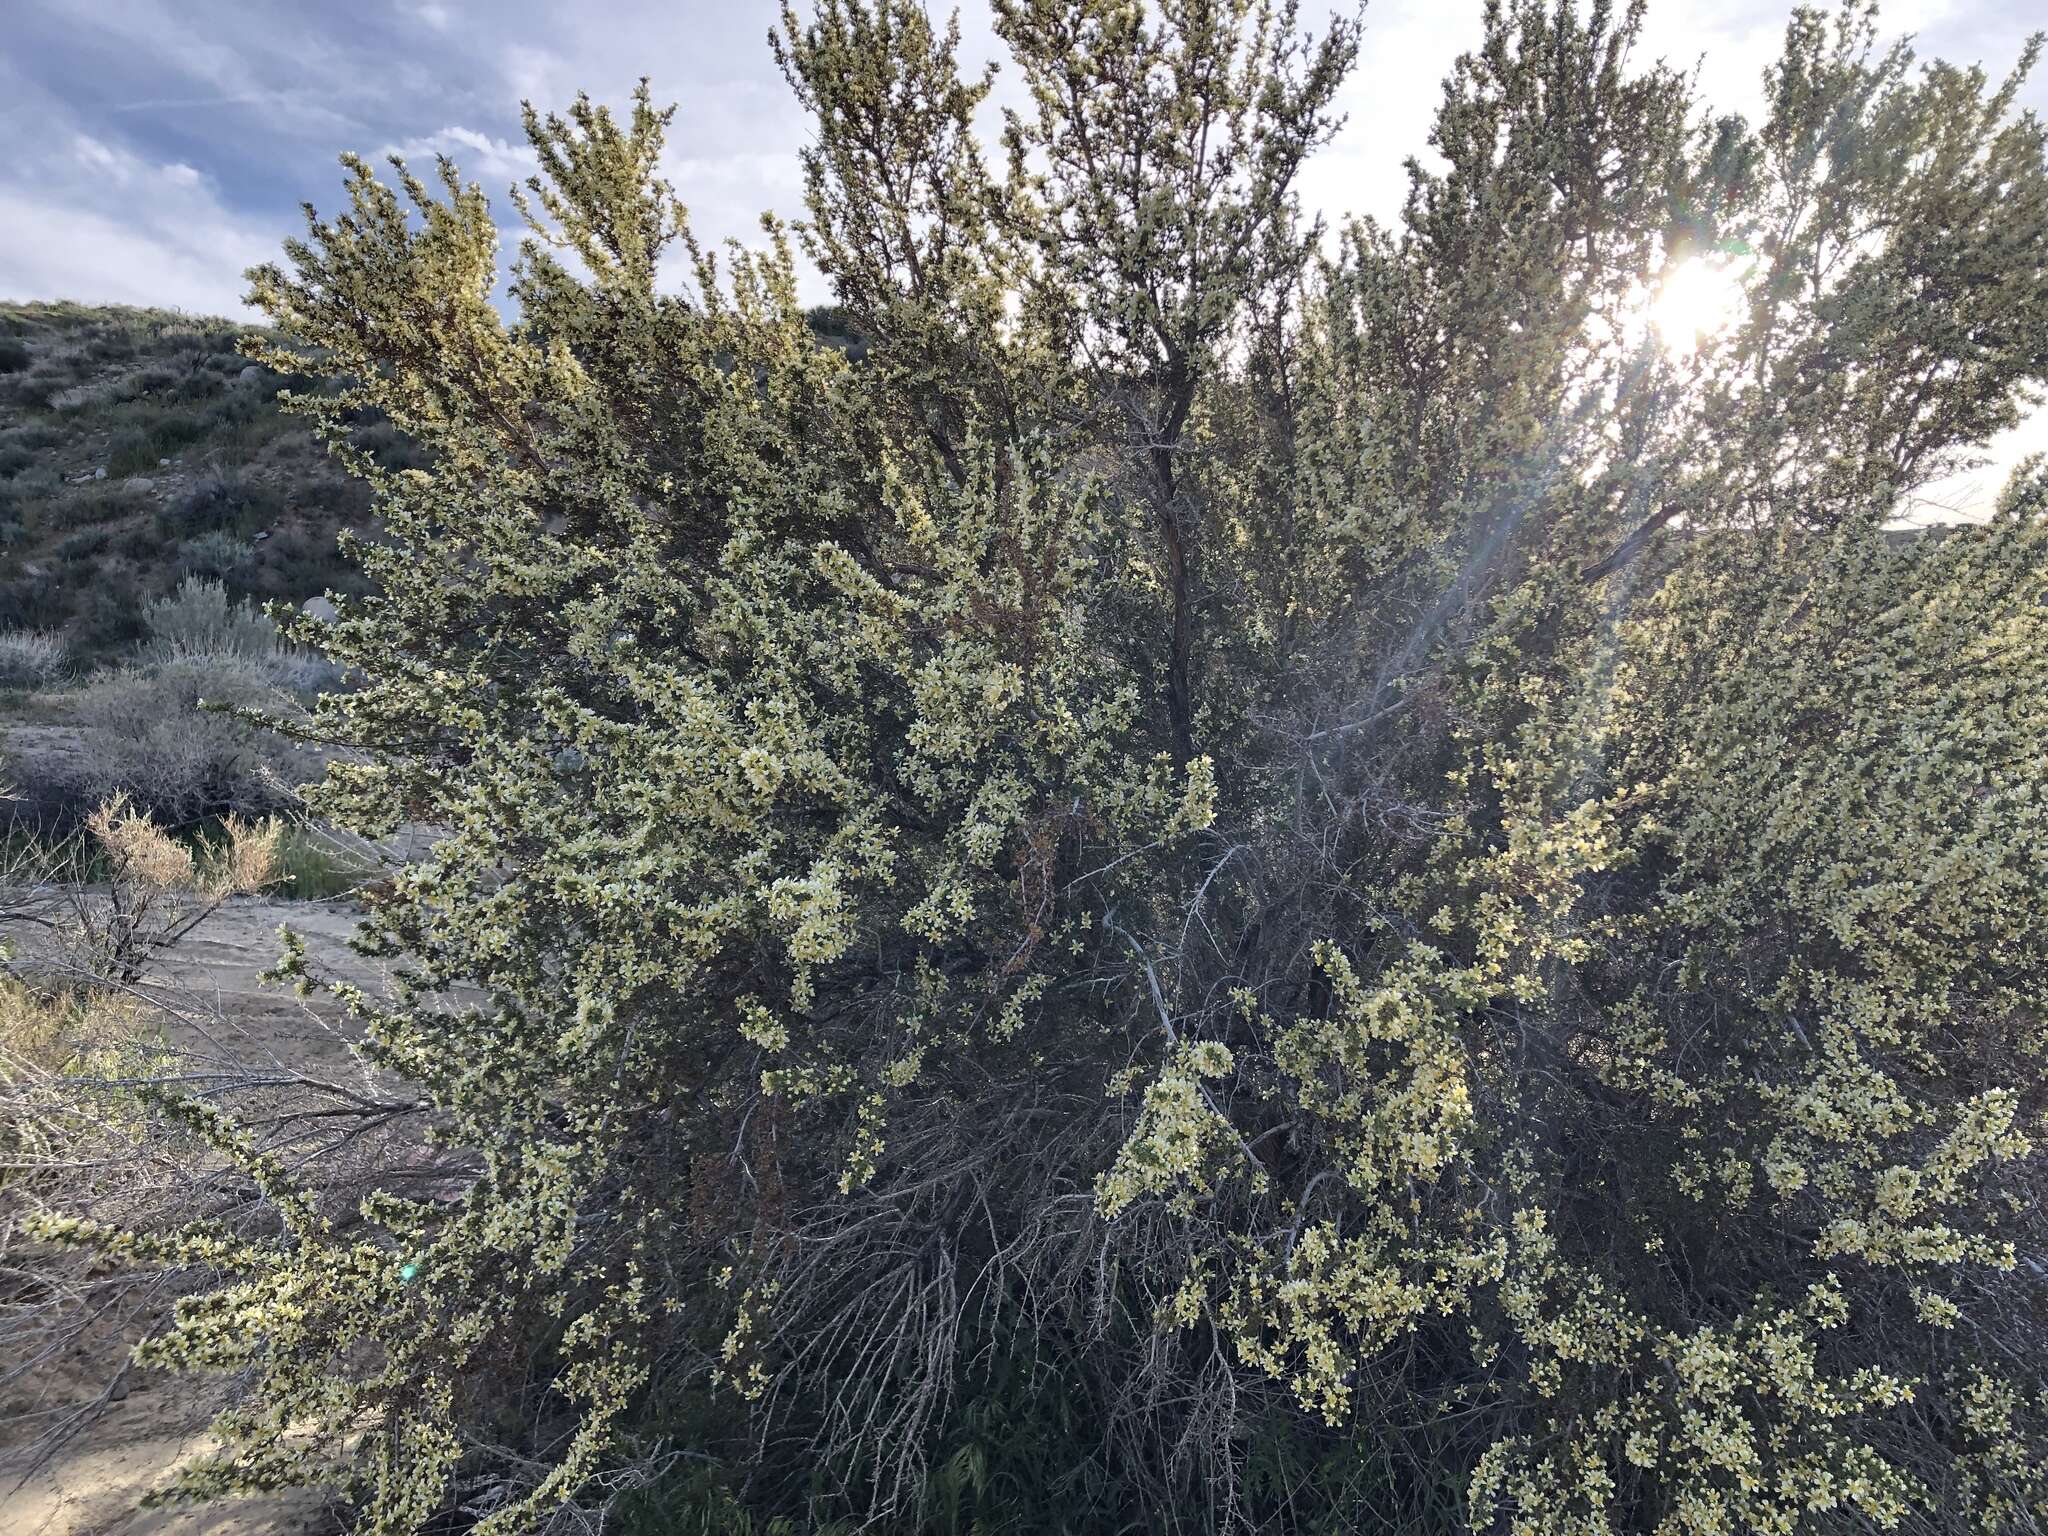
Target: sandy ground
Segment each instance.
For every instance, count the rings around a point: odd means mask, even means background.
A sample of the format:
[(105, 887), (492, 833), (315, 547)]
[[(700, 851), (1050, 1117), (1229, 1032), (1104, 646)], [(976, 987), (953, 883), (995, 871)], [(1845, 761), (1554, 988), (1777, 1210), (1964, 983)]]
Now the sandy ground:
[(359, 920), (359, 911), (351, 904), (284, 902), (260, 898), (232, 898), (163, 958), (161, 987), (166, 998), (189, 1004), (165, 1026), (173, 1042), (228, 1053), (245, 1060), (270, 1059), (300, 1069), (350, 1069), (348, 1021), (336, 1005), (321, 997), (302, 1001), (287, 987), (264, 983), (259, 978), (281, 956), (280, 927), (288, 925), (304, 938), (314, 971), (353, 982), (375, 995), (386, 989), (380, 968), (345, 947)]
[[(203, 1453), (209, 1444), (205, 1430), (216, 1404), (204, 1379), (132, 1370), (125, 1391), (53, 1461), (22, 1481), (18, 1465), (10, 1469), (0, 1453), (0, 1536), (313, 1536), (338, 1528), (320, 1496), (300, 1494), (200, 1506), (141, 1510), (141, 1497), (169, 1482), (178, 1464)], [(330, 1002), (299, 1000), (287, 990), (257, 980), (278, 956), (277, 928), (286, 922), (306, 937), (309, 954), (318, 967), (379, 991), (379, 970), (344, 948), (358, 916), (350, 906), (239, 898), (225, 905), (166, 958), (163, 993), (185, 1003), (165, 1024), (173, 1044), (326, 1074), (355, 1070), (347, 1049), (349, 1025)], [(88, 1400), (117, 1373), (132, 1330), (87, 1343), (54, 1368)]]
[(116, 1405), (57, 1462), (18, 1487), (13, 1476), (0, 1486), (0, 1532), (7, 1536), (319, 1536), (338, 1527), (320, 1495), (294, 1494), (205, 1505), (142, 1509), (143, 1496), (168, 1483), (177, 1464), (203, 1452), (209, 1442), (203, 1432), (187, 1426), (206, 1415), (198, 1399), (178, 1397), (173, 1384), (159, 1384), (154, 1392), (134, 1393)]
[(0, 762), (18, 765), (18, 769), (32, 774), (37, 781), (50, 782), (68, 778), (80, 765), (86, 751), (82, 732), (75, 726), (60, 724), (39, 724), (0, 722)]

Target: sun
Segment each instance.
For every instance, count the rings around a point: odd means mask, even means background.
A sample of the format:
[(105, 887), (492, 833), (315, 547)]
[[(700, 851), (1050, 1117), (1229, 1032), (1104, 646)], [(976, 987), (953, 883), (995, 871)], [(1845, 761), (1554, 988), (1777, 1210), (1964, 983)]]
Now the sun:
[(1732, 329), (1747, 313), (1749, 302), (1746, 286), (1747, 263), (1715, 255), (1690, 257), (1669, 268), (1649, 305), (1649, 319), (1666, 351), (1678, 356), (1691, 356), (1704, 343)]

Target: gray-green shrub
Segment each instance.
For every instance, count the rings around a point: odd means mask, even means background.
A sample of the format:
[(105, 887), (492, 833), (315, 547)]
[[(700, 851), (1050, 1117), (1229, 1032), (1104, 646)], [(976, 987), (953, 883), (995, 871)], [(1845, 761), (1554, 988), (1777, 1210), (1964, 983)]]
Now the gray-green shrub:
[(202, 705), (274, 710), (283, 704), (273, 670), (262, 661), (223, 653), (185, 653), (152, 663), (102, 674), (81, 691), (74, 712), (85, 750), (57, 782), (25, 786), (77, 813), (118, 793), (168, 826), (179, 826), (216, 813), (260, 814), (283, 809), (296, 802), (295, 787), (317, 773), (317, 759), (270, 729)]
[(144, 615), (154, 659), (162, 660), (181, 655), (226, 656), (264, 666), (275, 659), (283, 648), (273, 621), (246, 602), (232, 600), (221, 582), (195, 575), (184, 579), (173, 594), (150, 604)]
[(65, 661), (65, 650), (60, 637), (44, 631), (28, 630), (0, 631), (0, 688), (45, 688), (61, 674)]

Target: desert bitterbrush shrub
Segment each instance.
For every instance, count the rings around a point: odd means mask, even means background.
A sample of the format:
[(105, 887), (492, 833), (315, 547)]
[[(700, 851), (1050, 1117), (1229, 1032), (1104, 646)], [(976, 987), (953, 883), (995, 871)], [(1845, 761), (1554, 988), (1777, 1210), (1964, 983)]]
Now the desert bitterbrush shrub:
[[(245, 1166), (276, 1217), (267, 1233), (151, 1238), (151, 1251), (222, 1275), (143, 1349), (151, 1361), (247, 1371), (251, 1394), (192, 1494), (334, 1480), (365, 1530), (530, 1529), (654, 1475), (666, 1425), (740, 1464), (763, 1515), (927, 1517), (954, 1496), (998, 1339), (1029, 1339), (1037, 1390), (1089, 1404), (1068, 1484), (1105, 1529), (1341, 1526), (1552, 1531), (2026, 1530), (2043, 1496), (2040, 1262), (2044, 488), (2029, 469), (1983, 527), (1904, 541), (1887, 530), (1902, 498), (2009, 421), (2048, 368), (2048, 165), (2016, 86), (1877, 48), (1867, 15), (1795, 16), (1758, 125), (1710, 116), (1675, 72), (1630, 63), (1641, 10), (1501, 5), (1456, 72), (1399, 225), (1355, 222), (1325, 257), (1292, 192), (1354, 53), (1349, 22), (1304, 39), (1291, 6), (997, 2), (996, 26), (1027, 87), (1000, 166), (974, 136), (988, 85), (908, 0), (829, 0), (780, 28), (775, 52), (817, 125), (798, 240), (834, 286), (842, 350), (799, 305), (790, 231), (714, 261), (659, 173), (668, 118), (648, 98), (526, 120), (540, 172), (513, 195), (529, 226), (500, 311), (497, 222), (479, 187), (348, 161), (348, 203), (251, 279), (280, 336), (265, 364), (332, 382), (290, 398), (374, 491), (389, 537), (353, 546), (372, 594), (290, 626), (361, 683), (318, 704), (312, 733), (357, 747), (312, 794), (316, 809), (370, 838), (414, 819), (448, 835), (376, 894), (364, 947), (403, 962), (393, 995), (346, 989), (371, 1065), (411, 1081), (448, 1180), (335, 1205), (211, 1105), (166, 1108)], [(1726, 285), (1731, 319), (1667, 348), (1644, 308), (1681, 276)], [(417, 453), (367, 453), (350, 435), (371, 410)]]

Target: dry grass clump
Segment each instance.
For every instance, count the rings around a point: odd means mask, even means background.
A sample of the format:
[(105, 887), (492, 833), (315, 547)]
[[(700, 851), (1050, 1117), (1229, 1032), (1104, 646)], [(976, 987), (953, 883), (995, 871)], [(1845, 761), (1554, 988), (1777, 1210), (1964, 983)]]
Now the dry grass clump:
[(200, 839), (197, 849), (172, 837), (156, 821), (118, 795), (96, 809), (85, 825), (111, 865), (105, 900), (75, 900), (66, 938), (89, 972), (123, 983), (139, 978), (160, 953), (179, 941), (231, 896), (261, 892), (277, 878), (277, 851), (285, 826), (276, 817), (254, 822), (229, 815), (217, 839)]
[(0, 1189), (60, 1150), (44, 1121), (31, 1110), (40, 1090), (56, 1079), (105, 1075), (125, 1057), (142, 1052), (151, 1036), (144, 1006), (131, 993), (77, 984), (38, 985), (20, 976), (0, 974)]

